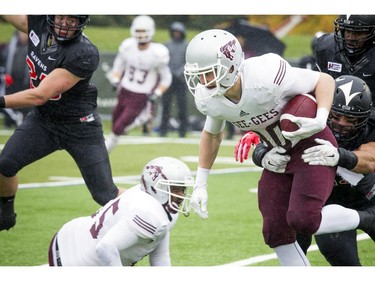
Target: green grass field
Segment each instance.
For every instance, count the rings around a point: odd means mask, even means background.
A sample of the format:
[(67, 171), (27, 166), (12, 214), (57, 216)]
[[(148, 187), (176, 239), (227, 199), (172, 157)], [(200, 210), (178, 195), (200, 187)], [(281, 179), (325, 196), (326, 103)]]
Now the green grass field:
[[(173, 266), (188, 267), (193, 272), (176, 278), (185, 280), (191, 274), (199, 274), (195, 268), (232, 264), (239, 264), (259, 268), (279, 265), (272, 250), (264, 244), (261, 232), (262, 221), (257, 203), (256, 187), (260, 171), (238, 171), (239, 168), (254, 168), (249, 165), (241, 165), (233, 161), (233, 149), (236, 141), (223, 143), (218, 160), (212, 169), (216, 172), (209, 177), (209, 219), (204, 221), (193, 213), (187, 218), (181, 216), (171, 234), (171, 254)], [(75, 217), (89, 215), (99, 207), (91, 198), (87, 188), (81, 183), (70, 183), (75, 181), (81, 182), (79, 170), (66, 152), (59, 151), (23, 169), (19, 174), (20, 189), (17, 194), (15, 206), (18, 217), (16, 227), (7, 232), (0, 232), (0, 279), (7, 268), (39, 266), (47, 263), (47, 253), (50, 240), (57, 230), (66, 222)], [(154, 143), (120, 145), (110, 154), (114, 178), (119, 187), (130, 187), (135, 182), (126, 182), (120, 177), (129, 176), (138, 176), (146, 162), (155, 157), (162, 156), (172, 156), (184, 160), (198, 155), (198, 136), (192, 134), (187, 138), (191, 143), (181, 143), (177, 136), (173, 134), (163, 143), (153, 138)], [(101, 28), (89, 26), (85, 32), (102, 52), (116, 52), (119, 44), (130, 32), (121, 28)], [(287, 36), (284, 41), (287, 46), (285, 53), (285, 58), (298, 58), (310, 53), (310, 36)], [(367, 239), (358, 243), (362, 265), (369, 266), (375, 265), (374, 241)], [(327, 267), (328, 263), (318, 251), (311, 251), (307, 254), (313, 266)], [(14, 29), (8, 25), (0, 23), (0, 42), (8, 42)], [(154, 41), (163, 42), (167, 39), (167, 30), (158, 30)], [(0, 148), (7, 140), (10, 132), (4, 132), (0, 137)], [(197, 164), (193, 160), (185, 163), (195, 172)], [(148, 266), (148, 260), (145, 259), (138, 263), (138, 267)], [(216, 269), (208, 272), (219, 277), (222, 271)], [(198, 281), (205, 279), (199, 275), (188, 279)], [(140, 131), (133, 131), (130, 137), (140, 136)], [(258, 271), (247, 271), (245, 273), (252, 277)], [(198, 31), (189, 31), (188, 38), (192, 37)], [(105, 132), (109, 134), (109, 122), (105, 126)], [(305, 279), (313, 277), (302, 273)], [(233, 162), (220, 162), (229, 159)], [(300, 280), (302, 275), (295, 274)], [(243, 270), (237, 269), (235, 273)], [(147, 140), (146, 136), (141, 140)]]
[[(264, 244), (261, 232), (262, 220), (258, 209), (256, 189), (260, 170), (251, 171), (254, 167), (249, 164), (244, 165), (236, 163), (233, 158), (234, 141), (224, 141), (213, 169), (214, 173), (209, 177), (209, 219), (203, 220), (193, 213), (187, 218), (181, 216), (171, 234), (171, 257), (174, 266), (215, 266), (236, 263), (252, 266), (275, 266), (279, 263), (272, 255), (274, 251)], [(92, 200), (86, 187), (78, 182), (69, 184), (69, 181), (80, 180), (80, 175), (73, 161), (66, 152), (59, 151), (23, 169), (19, 174), (20, 187), (16, 199), (17, 226), (9, 231), (0, 231), (0, 266), (35, 266), (47, 264), (47, 253), (50, 240), (54, 234), (66, 221), (79, 216), (89, 215), (97, 209), (98, 205)], [(160, 156), (173, 156), (185, 161), (194, 172), (196, 168), (195, 158), (198, 152), (198, 135), (192, 134), (185, 139), (180, 139), (173, 135), (166, 139), (150, 137), (141, 137), (139, 131), (134, 131), (130, 136), (122, 138), (125, 144), (118, 145), (110, 156), (115, 180), (119, 187), (131, 187), (135, 182), (126, 182), (122, 177), (139, 175), (145, 163), (152, 158)], [(373, 265), (375, 260), (374, 243), (368, 239), (358, 243), (363, 265)], [(318, 251), (314, 251), (307, 254), (313, 266), (327, 266), (327, 263)], [(0, 144), (4, 144), (9, 135), (5, 132), (0, 138)], [(133, 144), (129, 141), (139, 137), (143, 144)], [(148, 260), (144, 259), (136, 265), (140, 266), (148, 266)], [(264, 261), (254, 262), (260, 258), (265, 257)], [(104, 128), (108, 134), (108, 123)], [(59, 182), (62, 186), (54, 187)]]

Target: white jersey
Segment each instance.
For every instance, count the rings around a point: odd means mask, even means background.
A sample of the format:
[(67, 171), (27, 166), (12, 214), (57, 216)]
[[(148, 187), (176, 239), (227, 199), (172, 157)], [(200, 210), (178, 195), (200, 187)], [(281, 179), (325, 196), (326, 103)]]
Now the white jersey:
[[(303, 93), (309, 93), (313, 92), (319, 78), (319, 72), (299, 68), (291, 67), (290, 64), (278, 55), (274, 54), (267, 54), (257, 57), (253, 57), (244, 61), (240, 71), (241, 77), (242, 94), (239, 103), (235, 103), (222, 96), (205, 101), (195, 99), (196, 106), (200, 112), (207, 116), (205, 130), (212, 133), (218, 133), (224, 129), (225, 124), (225, 120), (230, 122), (243, 131), (253, 131), (262, 136), (269, 146), (284, 146), (288, 141), (282, 136), (279, 121), (282, 109), (291, 97)], [(209, 90), (205, 88), (199, 88), (196, 96), (208, 95), (203, 92)]]
[(169, 215), (160, 203), (153, 197), (141, 190), (140, 184), (125, 191), (117, 198), (110, 201), (93, 215), (74, 219), (67, 223), (60, 229), (56, 235), (61, 263), (64, 266), (91, 266), (104, 265), (100, 255), (97, 254), (97, 248), (100, 243), (113, 246), (116, 250), (112, 253), (108, 253), (108, 256), (114, 255), (119, 252), (121, 260), (121, 265), (126, 266), (133, 265), (144, 257), (150, 254), (150, 261), (151, 265), (170, 265), (169, 246), (169, 231), (175, 224), (179, 214)]
[(168, 65), (170, 58), (168, 49), (163, 44), (151, 42), (148, 48), (144, 50), (139, 50), (137, 40), (134, 38), (128, 38), (123, 41), (119, 47), (119, 51), (114, 61), (112, 71), (119, 73), (125, 73), (120, 82), (120, 85), (124, 88), (132, 92), (137, 93), (148, 94), (152, 93), (153, 89), (159, 84), (163, 85), (167, 88), (169, 87), (172, 81), (172, 75)]

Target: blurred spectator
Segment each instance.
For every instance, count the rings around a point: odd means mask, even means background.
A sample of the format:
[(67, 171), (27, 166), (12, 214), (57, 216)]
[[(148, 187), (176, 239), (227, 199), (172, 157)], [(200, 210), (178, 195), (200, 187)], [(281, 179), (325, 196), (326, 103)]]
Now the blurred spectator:
[(315, 33), (313, 38), (311, 42), (311, 49), (312, 53), (309, 55), (302, 57), (302, 58), (299, 63), (299, 67), (303, 68), (312, 69), (316, 70), (316, 51), (315, 51), (317, 44), (318, 38), (322, 36), (325, 33), (321, 31), (319, 31)]
[[(2, 66), (4, 71), (3, 75), (7, 74), (8, 80), (7, 86), (2, 85), (2, 94), (11, 94), (29, 88), (30, 84), (29, 71), (26, 61), (27, 50), (28, 46), (28, 38), (27, 34), (20, 31), (16, 31), (9, 42), (0, 51), (0, 66)], [(8, 109), (10, 108), (1, 110), (4, 112), (4, 124), (5, 128), (17, 127), (23, 120), (25, 115), (30, 111), (30, 108), (14, 109)]]
[(134, 18), (131, 27), (131, 37), (124, 40), (119, 47), (119, 51), (114, 61), (112, 70), (106, 75), (113, 86), (118, 85), (118, 102), (113, 111), (112, 116), (112, 133), (106, 140), (106, 146), (109, 153), (117, 144), (120, 136), (135, 127), (141, 126), (149, 123), (153, 116), (152, 111), (152, 104), (156, 109), (157, 103), (160, 98), (170, 86), (172, 80), (172, 76), (168, 64), (170, 59), (168, 50), (163, 44), (152, 42), (153, 37), (155, 33), (155, 25), (154, 20), (150, 17), (145, 15), (141, 15)]
[(180, 137), (185, 137), (188, 125), (187, 110), (187, 88), (184, 77), (185, 54), (187, 46), (187, 43), (185, 39), (186, 35), (186, 29), (183, 23), (179, 22), (173, 22), (170, 26), (169, 30), (170, 32), (170, 40), (165, 43), (165, 45), (168, 49), (170, 54), (170, 59), (169, 66), (172, 73), (172, 84), (165, 94), (161, 97), (162, 105), (162, 113), (160, 129), (160, 136), (165, 137), (170, 129), (171, 107), (174, 107), (173, 99), (176, 98), (178, 109), (178, 117), (179, 121), (178, 128), (178, 133)]

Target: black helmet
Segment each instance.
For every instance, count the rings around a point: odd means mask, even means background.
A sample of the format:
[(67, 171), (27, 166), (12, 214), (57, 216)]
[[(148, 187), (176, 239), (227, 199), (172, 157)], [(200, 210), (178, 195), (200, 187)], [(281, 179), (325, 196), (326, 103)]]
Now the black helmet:
[(79, 22), (78, 26), (68, 28), (69, 31), (74, 30), (75, 32), (73, 36), (69, 37), (68, 38), (65, 34), (64, 36), (60, 34), (55, 31), (55, 28), (57, 28), (61, 31), (62, 27), (63, 26), (55, 25), (55, 15), (47, 15), (48, 30), (55, 38), (57, 42), (62, 43), (70, 42), (70, 41), (74, 40), (79, 37), (82, 33), (86, 26), (89, 21), (89, 16), (87, 15), (71, 15), (71, 17), (75, 17), (78, 18)]
[[(336, 84), (336, 89), (334, 94), (334, 98), (327, 123), (335, 136), (340, 146), (342, 146), (350, 141), (352, 141), (362, 134), (365, 129), (366, 125), (371, 113), (372, 103), (372, 95), (370, 90), (366, 83), (361, 79), (357, 77), (349, 75), (344, 75), (339, 77), (335, 80)], [(343, 115), (353, 121), (351, 125), (344, 125), (338, 124), (338, 116)]]
[[(356, 56), (366, 51), (374, 46), (375, 42), (375, 15), (341, 15), (334, 21), (335, 29), (335, 37), (336, 41), (339, 45), (340, 49), (345, 51), (348, 56)], [(344, 34), (345, 30), (356, 32), (368, 32), (365, 38), (361, 39), (364, 43), (363, 47), (356, 48), (355, 46), (359, 44), (360, 40), (352, 40), (345, 40)]]
[(180, 22), (176, 21), (172, 23), (169, 28), (171, 38), (172, 36), (173, 38), (173, 32), (179, 32), (181, 33), (181, 37), (183, 40), (186, 36), (186, 29), (184, 24)]

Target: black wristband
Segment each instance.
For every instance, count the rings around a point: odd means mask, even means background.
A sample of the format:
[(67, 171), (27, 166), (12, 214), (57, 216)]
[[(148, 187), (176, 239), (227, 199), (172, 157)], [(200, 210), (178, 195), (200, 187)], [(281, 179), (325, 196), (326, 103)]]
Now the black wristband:
[(351, 170), (356, 166), (358, 162), (358, 158), (356, 154), (354, 152), (346, 150), (347, 149), (342, 148), (338, 148), (339, 158), (338, 162), (338, 166)]
[(264, 156), (268, 151), (268, 147), (261, 143), (259, 143), (255, 148), (252, 154), (252, 160), (256, 166), (261, 167), (262, 167), (262, 165), (261, 163)]
[(5, 108), (5, 100), (4, 96), (0, 96), (0, 108)]

